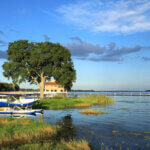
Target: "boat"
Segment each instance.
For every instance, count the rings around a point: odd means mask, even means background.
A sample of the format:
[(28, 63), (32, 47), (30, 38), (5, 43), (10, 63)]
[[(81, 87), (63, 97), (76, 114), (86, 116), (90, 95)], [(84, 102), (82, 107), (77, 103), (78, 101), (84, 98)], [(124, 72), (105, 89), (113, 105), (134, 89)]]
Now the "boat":
[(1, 106), (0, 110), (0, 114), (12, 114), (10, 115), (16, 114), (20, 114), (33, 115), (36, 113), (34, 110), (24, 110), (21, 108), (17, 106), (16, 106), (12, 108), (8, 107), (4, 107), (2, 108)]
[(10, 95), (6, 94), (8, 95), (4, 94), (2, 95), (1, 93), (0, 96), (0, 105), (3, 106), (15, 107), (14, 106), (24, 107), (33, 105), (38, 99), (34, 97), (25, 96), (21, 95), (12, 95), (8, 94)]

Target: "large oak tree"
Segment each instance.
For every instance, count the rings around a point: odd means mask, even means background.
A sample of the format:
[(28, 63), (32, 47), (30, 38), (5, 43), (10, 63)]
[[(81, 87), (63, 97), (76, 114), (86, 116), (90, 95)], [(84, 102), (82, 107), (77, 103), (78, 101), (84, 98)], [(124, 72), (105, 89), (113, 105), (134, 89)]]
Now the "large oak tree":
[(3, 71), (4, 76), (12, 79), (14, 83), (30, 82), (32, 84), (36, 83), (40, 89), (40, 98), (42, 99), (44, 95), (44, 83), (46, 80), (50, 80), (52, 76), (58, 83), (59, 83), (64, 86), (65, 89), (70, 89), (72, 86), (73, 82), (75, 82), (76, 78), (76, 73), (71, 57), (70, 51), (66, 48), (57, 43), (45, 42), (39, 42), (41, 43), (33, 42), (29, 42), (26, 40), (18, 40), (20, 41), (16, 41), (9, 43), (8, 50), (7, 49), (8, 57), (8, 61), (3, 64), (4, 73)]

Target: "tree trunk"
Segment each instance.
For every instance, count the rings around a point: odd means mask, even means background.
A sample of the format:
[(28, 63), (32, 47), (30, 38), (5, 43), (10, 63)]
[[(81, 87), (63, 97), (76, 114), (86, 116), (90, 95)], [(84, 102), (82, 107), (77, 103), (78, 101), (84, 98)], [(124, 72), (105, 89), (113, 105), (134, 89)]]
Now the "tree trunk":
[(40, 89), (40, 99), (44, 99), (44, 88), (42, 86)]
[(43, 72), (41, 75), (41, 79), (40, 92), (40, 99), (44, 99), (44, 86), (45, 78), (43, 76)]

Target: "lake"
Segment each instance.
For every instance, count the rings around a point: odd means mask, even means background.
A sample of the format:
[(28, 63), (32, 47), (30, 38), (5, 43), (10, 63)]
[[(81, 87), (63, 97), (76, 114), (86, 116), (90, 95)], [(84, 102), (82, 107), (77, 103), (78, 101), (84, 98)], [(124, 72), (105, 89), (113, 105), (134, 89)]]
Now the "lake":
[[(86, 139), (94, 149), (98, 148), (105, 149), (109, 148), (118, 149), (137, 149), (141, 150), (150, 149), (150, 96), (112, 96), (116, 101), (114, 104), (103, 107), (93, 107), (88, 109), (101, 110), (110, 114), (102, 114), (95, 116), (89, 116), (78, 113), (82, 109), (77, 109), (55, 110), (45, 110), (43, 118), (45, 122), (52, 124), (60, 124), (65, 122), (65, 119), (70, 118), (64, 116), (71, 116), (71, 123), (69, 124), (68, 131), (71, 137), (73, 136), (76, 139)], [(39, 119), (39, 115), (34, 118)], [(67, 126), (65, 131), (67, 132)], [(70, 132), (72, 127), (72, 133)]]

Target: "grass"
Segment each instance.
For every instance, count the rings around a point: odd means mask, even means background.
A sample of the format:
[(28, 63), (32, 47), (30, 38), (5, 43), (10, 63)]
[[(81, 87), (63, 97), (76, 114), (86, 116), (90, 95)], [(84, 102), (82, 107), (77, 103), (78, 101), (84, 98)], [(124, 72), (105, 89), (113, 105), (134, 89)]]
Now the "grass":
[(112, 133), (118, 133), (120, 131), (114, 130), (112, 130)]
[[(59, 141), (61, 142), (55, 144), (52, 142), (39, 143), (25, 144), (17, 147), (18, 150), (91, 150), (91, 149), (88, 144), (88, 142), (84, 140), (79, 140), (81, 141), (74, 140), (67, 142), (63, 140)], [(15, 148), (11, 150), (16, 150), (16, 148)], [(7, 150), (6, 148), (5, 150)]]
[(101, 111), (97, 110), (83, 110), (79, 112), (82, 114), (89, 115), (93, 115), (104, 114), (108, 114), (108, 112)]
[(46, 123), (35, 120), (28, 118), (23, 118), (19, 119), (9, 118), (2, 117), (1, 119), (0, 117), (0, 146), (3, 146), (11, 144), (23, 143), (37, 141), (37, 140), (50, 138), (56, 131), (55, 127), (53, 127)]
[(143, 137), (147, 140), (150, 140), (150, 136), (145, 136)]
[[(0, 118), (0, 148), (7, 150), (8, 149), (14, 149), (26, 150), (26, 149), (30, 150), (34, 149), (39, 150), (43, 149), (44, 150), (49, 150), (47, 149), (54, 150), (89, 150), (91, 149), (88, 144), (88, 142), (84, 140), (79, 140), (79, 141), (71, 139), (73, 132), (74, 134), (74, 130), (75, 129), (71, 128), (68, 129), (68, 125), (70, 128), (72, 125), (72, 119), (68, 116), (62, 119), (64, 123), (61, 128), (61, 126), (52, 126), (46, 123), (35, 120), (28, 118), (19, 119), (9, 118), (4, 117)], [(67, 133), (66, 133), (68, 130), (68, 136)]]
[(132, 132), (130, 133), (136, 136), (138, 136), (142, 134), (138, 132), (137, 132)]
[(63, 97), (59, 98), (55, 97), (51, 99), (46, 99), (37, 101), (33, 106), (33, 108), (38, 108), (50, 110), (48, 109), (59, 109), (76, 108), (85, 108), (95, 105), (105, 105), (114, 103), (114, 100), (113, 99), (108, 97), (105, 95), (98, 95), (92, 94), (94, 95), (89, 95), (85, 97), (70, 97), (72, 98)]
[(79, 112), (82, 114), (89, 115), (97, 115), (101, 112), (98, 110), (83, 110)]

